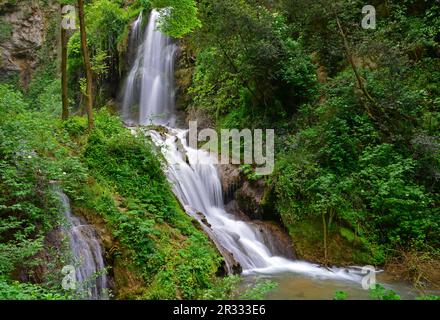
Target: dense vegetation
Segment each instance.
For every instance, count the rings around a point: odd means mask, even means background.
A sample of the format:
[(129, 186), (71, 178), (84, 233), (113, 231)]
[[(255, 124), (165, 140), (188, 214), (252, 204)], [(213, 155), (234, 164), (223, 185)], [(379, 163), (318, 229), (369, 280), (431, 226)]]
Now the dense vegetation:
[[(265, 181), (263, 206), (268, 216), (277, 218), (289, 231), (298, 257), (326, 264), (364, 264), (385, 265), (418, 284), (439, 285), (440, 211), (440, 5), (435, 1), (411, 0), (369, 1), (377, 8), (377, 28), (372, 30), (361, 29), (363, 1), (249, 0), (96, 0), (86, 1), (85, 15), (93, 78), (96, 123), (94, 130), (88, 130), (85, 114), (85, 72), (79, 30), (70, 32), (68, 46), (69, 107), (74, 116), (62, 122), (59, 64), (53, 47), (58, 36), (57, 17), (50, 24), (30, 81), (24, 86), (17, 75), (1, 75), (0, 92), (0, 299), (75, 299), (60, 288), (62, 275), (59, 271), (68, 261), (66, 240), (60, 234), (60, 203), (52, 187), (58, 183), (71, 199), (74, 211), (99, 227), (116, 290), (113, 295), (117, 298), (180, 299), (232, 297), (239, 281), (236, 277), (218, 278), (223, 259), (195, 221), (186, 215), (172, 193), (161, 167), (161, 157), (140, 131), (135, 135), (125, 128), (114, 112), (118, 89), (127, 67), (129, 25), (139, 14), (155, 8), (170, 11), (161, 22), (161, 30), (178, 39), (182, 49), (178, 65), (179, 107), (203, 125), (218, 128), (274, 128), (276, 132), (276, 167), (272, 176), (258, 177), (247, 167), (246, 175), (253, 185), (258, 178)], [(271, 285), (266, 283), (244, 294), (244, 298), (260, 297)], [(371, 293), (373, 298), (394, 299), (396, 295), (379, 287)], [(13, 27), (3, 22), (0, 28), (0, 44), (8, 40)], [(339, 292), (334, 299), (346, 299), (346, 294)], [(40, 1), (43, 8), (51, 5)]]
[(266, 207), (277, 214), (292, 236), (297, 253), (302, 257), (324, 263), (341, 263), (400, 264), (402, 273), (416, 282), (439, 281), (437, 272), (439, 240), (439, 101), (439, 6), (433, 2), (415, 1), (373, 2), (377, 10), (377, 29), (364, 31), (361, 27), (363, 1), (316, 1), (312, 4), (307, 1), (207, 1), (199, 1), (199, 16), (203, 26), (185, 39), (186, 55), (181, 63), (183, 72), (193, 72), (189, 82), (184, 74), (181, 81), (188, 93), (182, 104), (195, 117), (221, 128), (275, 128), (277, 135), (276, 173), (267, 178)]
[[(170, 298), (195, 298), (202, 294), (202, 290), (211, 288), (221, 260), (215, 249), (208, 239), (179, 207), (162, 172), (158, 159), (150, 144), (143, 139), (134, 137), (127, 129), (123, 128), (119, 119), (105, 112), (98, 113), (95, 131), (87, 135), (87, 124), (84, 118), (71, 118), (66, 124), (44, 113), (31, 111), (23, 96), (7, 86), (2, 85), (0, 109), (2, 117), (0, 133), (1, 138), (1, 240), (0, 261), (2, 280), (2, 298), (55, 298), (63, 294), (60, 286), (62, 275), (58, 270), (67, 262), (66, 250), (59, 250), (62, 245), (55, 243), (50, 235), (56, 232), (62, 222), (59, 201), (50, 186), (57, 181), (72, 199), (75, 211), (96, 222), (103, 221), (113, 241), (112, 255), (108, 261), (115, 260), (115, 281), (127, 281), (121, 274), (132, 273), (140, 284), (132, 288), (129, 283), (118, 283), (119, 297)], [(36, 283), (42, 283), (53, 291), (47, 292), (37, 285), (21, 287), (11, 281), (11, 277)]]
[(360, 263), (383, 264), (405, 252), (413, 252), (415, 261), (407, 262), (414, 265), (428, 259), (421, 251), (436, 261), (439, 247), (439, 135), (440, 40), (438, 32), (440, 25), (438, 4), (427, 1), (403, 1), (371, 2), (377, 8), (377, 29), (361, 29), (363, 1), (357, 1), (255, 1), (206, 1), (199, 1), (199, 16), (203, 26), (188, 37), (186, 43), (189, 56), (196, 60), (184, 106), (200, 118), (206, 117), (219, 128), (275, 128), (277, 135), (276, 173), (267, 178), (267, 201), (289, 230), (299, 255), (326, 263)]

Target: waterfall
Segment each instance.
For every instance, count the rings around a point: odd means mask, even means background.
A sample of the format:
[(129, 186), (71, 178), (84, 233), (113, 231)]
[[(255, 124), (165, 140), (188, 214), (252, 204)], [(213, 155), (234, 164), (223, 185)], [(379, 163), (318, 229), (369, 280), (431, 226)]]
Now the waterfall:
[(67, 235), (69, 240), (69, 244), (72, 254), (72, 264), (75, 268), (76, 284), (79, 293), (83, 296), (86, 292), (86, 299), (108, 299), (107, 291), (108, 285), (102, 249), (96, 231), (93, 226), (87, 224), (80, 218), (72, 214), (71, 209), (70, 201), (66, 194), (59, 190), (57, 190), (62, 206), (62, 211), (67, 223), (64, 231)]
[[(253, 224), (244, 221), (225, 210), (221, 185), (217, 169), (208, 152), (201, 150), (195, 150), (188, 146), (187, 141), (188, 130), (173, 127), (173, 123), (169, 123), (165, 133), (152, 130), (147, 131), (155, 144), (160, 147), (167, 162), (166, 174), (173, 186), (173, 190), (189, 214), (196, 218), (202, 214), (208, 222), (205, 229), (216, 243), (217, 247), (223, 249), (232, 255), (241, 266), (244, 274), (271, 274), (283, 272), (290, 272), (306, 274), (312, 276), (360, 281), (359, 273), (349, 269), (325, 268), (302, 261), (290, 260), (284, 257), (278, 256), (271, 252), (259, 228)], [(175, 48), (170, 39), (156, 30), (157, 12), (152, 11), (143, 44), (139, 44), (138, 53), (143, 55), (138, 56), (128, 76), (129, 82), (134, 73), (141, 91), (137, 98), (140, 105), (140, 113), (139, 124), (145, 124), (145, 116), (153, 116), (165, 113), (171, 115), (168, 119), (172, 118), (171, 113), (174, 109), (173, 63)], [(123, 96), (132, 98), (133, 85), (127, 85)], [(132, 100), (131, 105), (136, 104)]]
[(340, 268), (323, 268), (317, 265), (297, 260), (290, 260), (272, 253), (261, 230), (256, 225), (243, 221), (238, 217), (229, 213), (225, 210), (221, 185), (218, 171), (208, 152), (203, 150), (196, 150), (189, 147), (187, 143), (188, 129), (169, 128), (165, 134), (153, 130), (147, 131), (154, 143), (160, 147), (168, 165), (166, 171), (167, 177), (173, 186), (173, 190), (190, 215), (195, 217), (199, 213), (203, 214), (211, 227), (215, 241), (232, 254), (236, 261), (241, 265), (244, 274), (271, 274), (285, 272), (303, 273), (312, 276), (360, 281), (359, 271)]
[[(144, 125), (154, 124), (167, 125), (174, 125), (175, 114), (174, 58), (177, 48), (172, 39), (157, 30), (157, 21), (159, 17), (159, 13), (153, 10), (150, 16), (145, 32), (142, 31), (142, 13), (133, 24), (129, 44), (137, 47), (136, 57), (130, 70), (124, 86), (122, 101), (122, 116), (124, 120), (129, 123), (138, 123)], [(141, 36), (144, 33), (143, 40)]]

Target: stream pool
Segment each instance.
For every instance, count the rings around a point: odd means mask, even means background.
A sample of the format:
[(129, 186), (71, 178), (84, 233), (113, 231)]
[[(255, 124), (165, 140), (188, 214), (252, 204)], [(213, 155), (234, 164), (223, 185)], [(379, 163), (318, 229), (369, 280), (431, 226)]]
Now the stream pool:
[[(347, 293), (347, 300), (370, 300), (369, 291), (363, 289), (361, 283), (357, 283), (349, 280), (333, 279), (328, 279), (317, 277), (305, 276), (304, 274), (284, 273), (271, 275), (250, 275), (244, 277), (244, 284), (251, 284), (260, 279), (269, 280), (276, 283), (277, 287), (268, 293), (265, 297), (269, 300), (332, 300), (336, 291), (343, 291)], [(424, 294), (421, 290), (416, 289), (409, 283), (393, 280), (391, 276), (383, 272), (376, 275), (377, 282), (387, 289), (393, 290), (404, 300), (412, 300)], [(425, 294), (440, 294), (439, 290), (427, 290)]]

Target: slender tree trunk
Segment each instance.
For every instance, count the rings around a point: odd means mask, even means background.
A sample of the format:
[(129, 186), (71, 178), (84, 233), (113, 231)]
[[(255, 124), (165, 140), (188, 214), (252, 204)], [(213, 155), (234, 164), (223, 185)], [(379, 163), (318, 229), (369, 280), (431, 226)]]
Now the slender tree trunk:
[(84, 0), (78, 0), (80, 26), (81, 44), (81, 49), (84, 61), (86, 72), (86, 80), (87, 84), (86, 93), (86, 108), (88, 119), (89, 129), (92, 129), (94, 125), (93, 112), (93, 99), (92, 84), (93, 86), (92, 79), (92, 72), (89, 54), (87, 44), (86, 32), (86, 28), (84, 16)]
[[(339, 32), (343, 40), (344, 50), (346, 54), (349, 63), (353, 71), (358, 84), (359, 89), (361, 90), (364, 95), (372, 104), (376, 106), (377, 104), (374, 98), (370, 94), (366, 88), (364, 83), (365, 81), (361, 76), (357, 67), (354, 61), (348, 41), (345, 33), (339, 18), (337, 14), (335, 9), (333, 8), (334, 15), (338, 26)], [(365, 106), (368, 116), (374, 120), (376, 119), (367, 105)]]
[(325, 265), (329, 264), (328, 263), (328, 252), (327, 235), (327, 224), (325, 216), (325, 215), (324, 211), (322, 214), (323, 230), (324, 248), (324, 255)]
[(335, 211), (333, 208), (331, 209), (330, 210), (328, 222), (328, 230), (332, 229), (331, 228), (331, 224), (332, 226), (333, 219), (335, 215)]
[[(62, 26), (61, 27), (61, 64), (62, 86), (62, 118), (63, 120), (67, 120), (69, 116), (68, 103), (68, 99), (67, 76), (67, 33), (66, 29)], [(61, 10), (63, 6), (64, 5), (61, 5)]]

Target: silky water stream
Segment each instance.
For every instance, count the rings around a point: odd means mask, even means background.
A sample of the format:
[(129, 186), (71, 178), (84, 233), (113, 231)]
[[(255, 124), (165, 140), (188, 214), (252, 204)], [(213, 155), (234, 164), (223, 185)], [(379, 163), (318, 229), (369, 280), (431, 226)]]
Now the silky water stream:
[(68, 239), (71, 252), (71, 265), (74, 269), (75, 287), (80, 297), (85, 299), (96, 300), (103, 300), (108, 299), (108, 283), (103, 256), (103, 251), (96, 231), (94, 227), (86, 223), (85, 220), (72, 214), (70, 200), (64, 192), (57, 190), (57, 193), (60, 199), (62, 212), (66, 222), (63, 230)]

